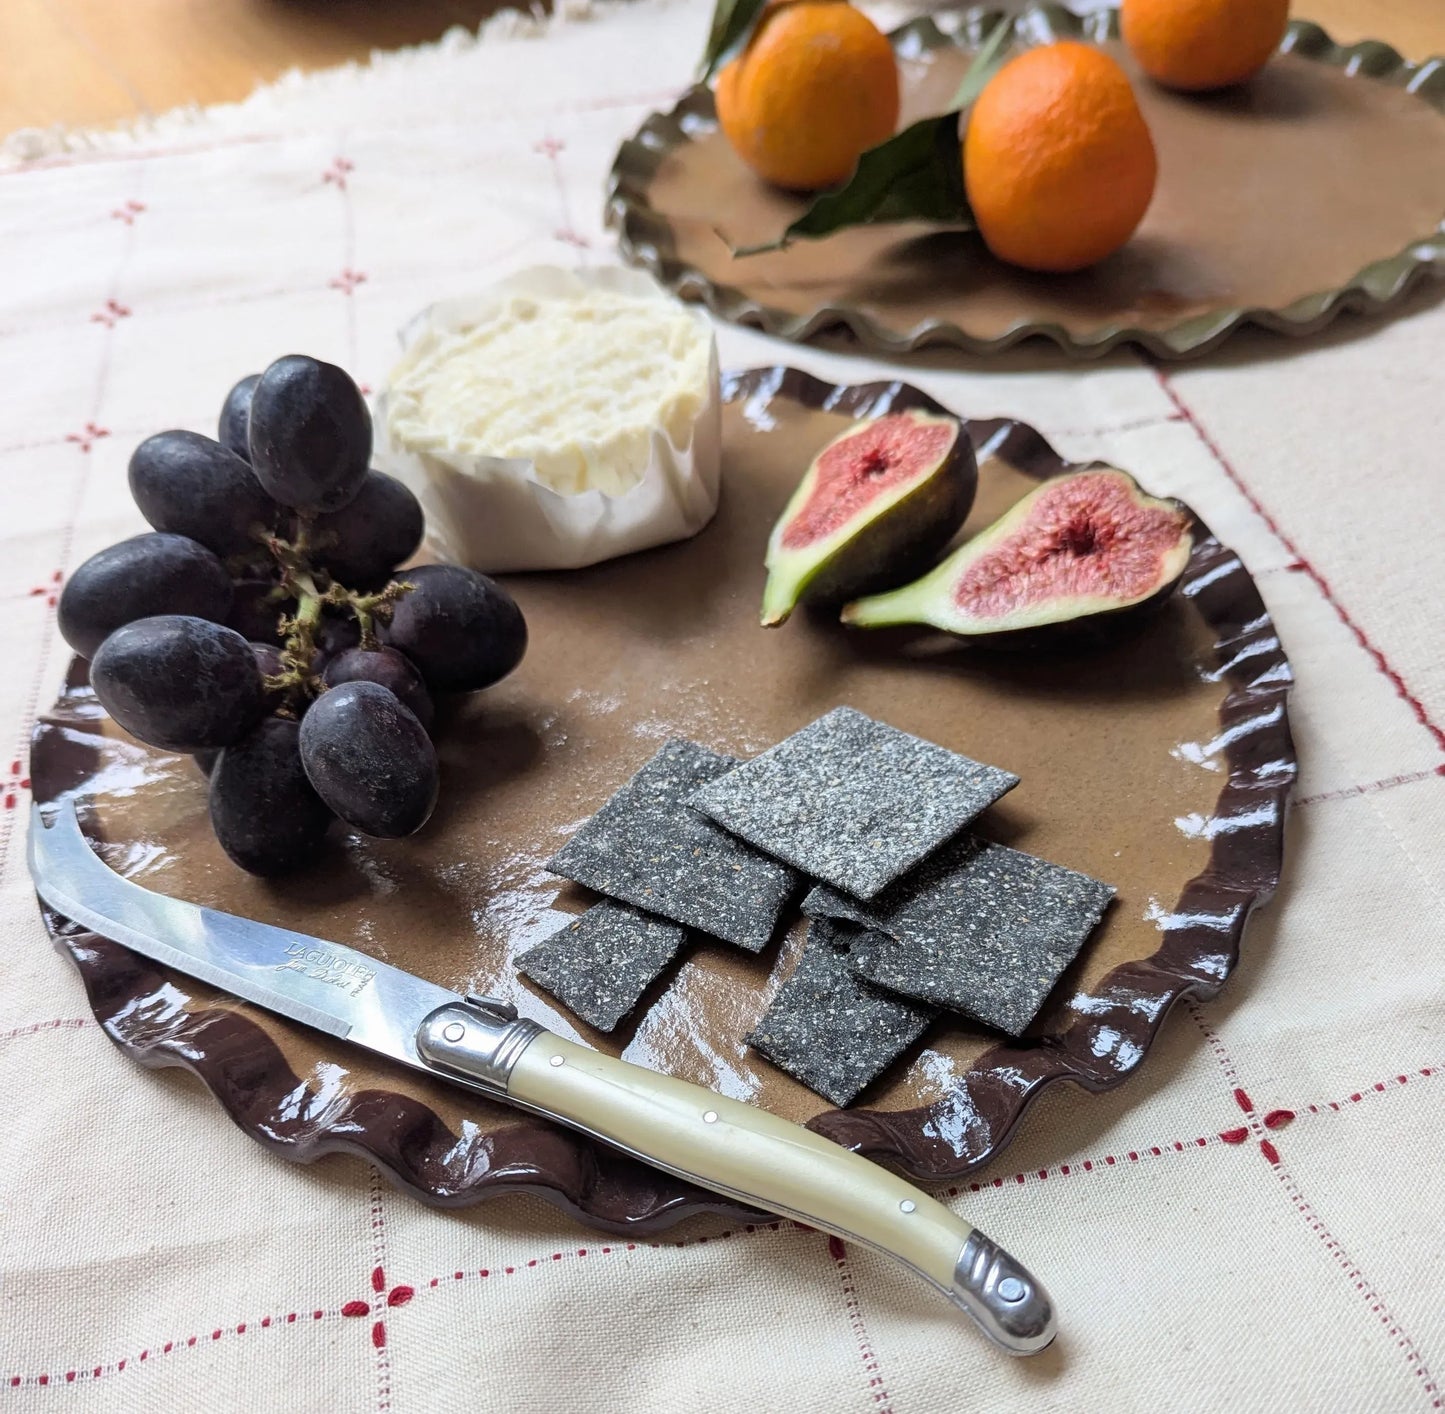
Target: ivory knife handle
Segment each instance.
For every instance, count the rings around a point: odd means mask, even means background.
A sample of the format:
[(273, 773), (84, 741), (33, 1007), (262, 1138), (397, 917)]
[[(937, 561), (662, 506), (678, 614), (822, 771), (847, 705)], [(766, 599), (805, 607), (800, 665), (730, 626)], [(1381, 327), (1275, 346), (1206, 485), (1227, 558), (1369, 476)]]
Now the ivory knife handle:
[(802, 1127), (752, 1106), (572, 1043), (528, 1022), (511, 1020), (506, 1039), (478, 1034), (469, 1021), (484, 1020), (464, 1004), (434, 1012), (418, 1033), (418, 1049), (427, 1061), (454, 1074), (469, 1076), (518, 1105), (560, 1121), (705, 1188), (874, 1248), (907, 1264), (973, 1318), (988, 1335), (1012, 1354), (1033, 1354), (1048, 1345), (1057, 1329), (1051, 1303), (1042, 1285), (1015, 1259), (933, 1198), (886, 1169)]

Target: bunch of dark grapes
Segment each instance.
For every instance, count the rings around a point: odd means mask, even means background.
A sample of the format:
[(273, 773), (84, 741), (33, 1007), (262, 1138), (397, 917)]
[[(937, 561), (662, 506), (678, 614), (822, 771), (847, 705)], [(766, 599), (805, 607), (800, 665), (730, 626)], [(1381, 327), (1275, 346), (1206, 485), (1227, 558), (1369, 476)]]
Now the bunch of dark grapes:
[(334, 817), (365, 834), (393, 839), (418, 831), (432, 813), (438, 789), (438, 762), (431, 736), (436, 695), (483, 690), (511, 672), (526, 651), (527, 625), (511, 596), (488, 577), (458, 566), (432, 565), (397, 571), (422, 542), (422, 508), (404, 484), (370, 468), (373, 428), (363, 397), (344, 370), (295, 354), (236, 384), (225, 401), (217, 441), (189, 431), (164, 431), (142, 442), (130, 460), (129, 485), (152, 531), (103, 550), (78, 568), (60, 597), (59, 624), (66, 641), (87, 660), (96, 697), (120, 725), (140, 740), (171, 751), (193, 753), (210, 779), (210, 815), (217, 840), (238, 866), (260, 875), (280, 875), (314, 858)]

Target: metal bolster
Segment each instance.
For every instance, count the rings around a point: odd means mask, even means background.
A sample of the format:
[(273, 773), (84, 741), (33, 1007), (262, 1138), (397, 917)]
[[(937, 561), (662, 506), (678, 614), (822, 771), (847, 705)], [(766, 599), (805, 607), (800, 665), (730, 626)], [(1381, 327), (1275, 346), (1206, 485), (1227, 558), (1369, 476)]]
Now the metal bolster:
[(951, 1299), (1000, 1345), (1015, 1355), (1033, 1354), (1045, 1348), (1055, 1337), (1057, 1325), (1051, 1300), (1040, 1282), (1020, 1263), (981, 1232), (974, 1230), (965, 1243), (955, 1268)]
[(512, 1069), (528, 1045), (543, 1029), (537, 1022), (518, 1018), (514, 1007), (493, 997), (470, 995), (462, 1002), (446, 1004), (428, 1015), (418, 1029), (415, 1040), (419, 1056), (430, 1065), (490, 1093), (505, 1097)]

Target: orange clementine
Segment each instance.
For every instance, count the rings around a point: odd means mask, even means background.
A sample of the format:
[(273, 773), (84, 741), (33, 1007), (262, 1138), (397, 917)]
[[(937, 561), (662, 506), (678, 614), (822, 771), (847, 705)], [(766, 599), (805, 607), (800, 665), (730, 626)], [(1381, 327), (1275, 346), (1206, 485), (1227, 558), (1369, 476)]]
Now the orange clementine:
[(1243, 82), (1266, 64), (1285, 34), (1290, 0), (1122, 0), (1121, 19), (1123, 37), (1143, 69), (1161, 85), (1186, 91), (1206, 91)]
[(788, 0), (765, 10), (745, 50), (718, 74), (716, 104), (721, 128), (737, 154), (764, 179), (783, 188), (812, 191), (834, 185), (849, 177), (861, 152), (892, 136), (899, 114), (898, 66), (888, 40), (866, 16), (842, 0)]
[(1037, 271), (1072, 271), (1096, 263), (1126, 243), (1142, 219), (1153, 194), (1158, 166), (1153, 142), (1126, 75), (1114, 60), (1097, 48), (1074, 42), (1062, 42), (1027, 50), (1000, 68), (980, 93), (968, 118), (963, 160), (967, 196), (980, 231), (991, 252), (1005, 261)]

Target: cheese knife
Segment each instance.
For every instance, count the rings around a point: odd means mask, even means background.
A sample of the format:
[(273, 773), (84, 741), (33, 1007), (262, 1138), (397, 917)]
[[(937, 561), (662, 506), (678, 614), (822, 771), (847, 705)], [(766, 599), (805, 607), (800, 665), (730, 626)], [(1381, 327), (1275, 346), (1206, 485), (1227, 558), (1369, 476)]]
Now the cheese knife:
[(552, 1033), (497, 998), (451, 992), (357, 950), (156, 893), (113, 872), (91, 848), (67, 799), (48, 828), (37, 806), (32, 811), (27, 858), (37, 893), (53, 910), (87, 929), (249, 1002), (418, 1070), (571, 1127), (709, 1190), (876, 1249), (914, 1269), (1010, 1354), (1036, 1354), (1053, 1340), (1057, 1322), (1046, 1290), (1015, 1258), (933, 1198), (877, 1164), (764, 1110), (586, 1048)]

